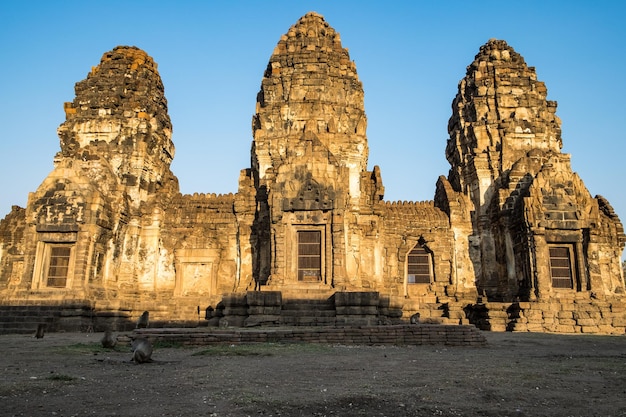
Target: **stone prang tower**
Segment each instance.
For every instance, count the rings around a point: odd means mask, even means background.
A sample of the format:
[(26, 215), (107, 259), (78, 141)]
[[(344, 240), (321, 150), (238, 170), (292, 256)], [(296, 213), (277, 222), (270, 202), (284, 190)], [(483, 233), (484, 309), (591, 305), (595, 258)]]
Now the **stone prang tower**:
[[(293, 285), (301, 281), (329, 284), (333, 282), (344, 284), (347, 272), (356, 267), (345, 262), (347, 240), (342, 231), (351, 227), (347, 222), (351, 211), (359, 208), (362, 201), (362, 177), (366, 172), (368, 156), (363, 88), (347, 50), (342, 47), (339, 34), (317, 13), (309, 13), (298, 21), (279, 41), (269, 61), (257, 98), (257, 112), (253, 119), (252, 169), (260, 203), (257, 226), (259, 248), (258, 269), (259, 279), (264, 283), (271, 276), (274, 285), (287, 280)], [(298, 239), (311, 239), (315, 242), (321, 242), (325, 256), (318, 261), (312, 261), (311, 268), (298, 270), (289, 254), (297, 252)], [(277, 258), (272, 262), (269, 255), (273, 250)], [(266, 246), (274, 242), (275, 249)]]
[(491, 40), (482, 46), (459, 84), (459, 92), (454, 100), (448, 128), (450, 135), (446, 149), (446, 156), (451, 165), (448, 181), (455, 191), (469, 198), (472, 204), (469, 252), (479, 291), (494, 300), (519, 299), (576, 298), (592, 292), (597, 296), (624, 292), (620, 270), (620, 256), (625, 243), (623, 228), (608, 202), (600, 196), (593, 198), (578, 175), (571, 170), (569, 155), (561, 153), (561, 121), (556, 115), (557, 102), (546, 100), (547, 90), (543, 82), (537, 80), (534, 68), (526, 65), (523, 58), (502, 40)]

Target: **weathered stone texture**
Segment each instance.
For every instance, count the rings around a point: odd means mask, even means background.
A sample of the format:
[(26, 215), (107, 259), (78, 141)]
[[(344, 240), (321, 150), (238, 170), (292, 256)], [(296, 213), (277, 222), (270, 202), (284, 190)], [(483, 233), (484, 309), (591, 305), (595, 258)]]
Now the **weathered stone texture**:
[[(355, 65), (350, 59), (347, 49), (342, 47), (339, 34), (317, 13), (309, 13), (301, 19), (282, 36), (271, 57), (263, 78), (260, 92), (257, 97), (257, 113), (253, 119), (253, 168), (257, 173), (261, 186), (273, 182), (273, 175), (279, 175), (279, 168), (288, 161), (292, 165), (299, 160), (304, 164), (308, 172), (319, 180), (326, 180), (324, 186), (336, 189), (339, 184), (333, 184), (337, 179), (336, 169), (347, 168), (348, 188), (340, 191), (349, 192), (352, 198), (358, 198), (360, 190), (359, 181), (361, 173), (366, 170), (368, 154), (362, 84), (358, 78)], [(306, 152), (318, 152), (328, 150), (327, 166), (314, 167), (306, 166)], [(298, 166), (287, 168), (291, 173)]]
[(560, 121), (555, 114), (556, 102), (546, 100), (547, 90), (544, 84), (536, 79), (534, 68), (528, 67), (521, 56), (502, 40), (491, 40), (483, 46), (460, 83), (449, 124), (450, 137), (445, 153), (452, 167), (448, 179), (454, 191), (469, 197), (473, 203), (470, 242), (475, 249), (470, 251), (479, 289), (493, 299), (535, 299), (543, 296), (550, 297), (554, 292), (550, 279), (550, 246), (573, 247), (572, 257), (576, 274), (574, 286), (580, 291), (593, 291), (596, 296), (623, 293), (623, 278), (619, 270), (619, 258), (624, 246), (623, 228), (616, 216), (602, 214), (603, 199), (593, 199), (581, 180), (571, 169), (569, 156), (560, 152), (562, 146)]
[[(93, 68), (86, 79), (76, 84), (76, 97), (73, 102), (65, 104), (66, 120), (58, 129), (61, 145), (61, 152), (57, 158), (85, 161), (82, 168), (92, 181), (97, 182), (103, 191), (114, 192), (117, 186), (122, 186), (129, 197), (127, 203), (135, 208), (150, 195), (168, 186), (177, 192), (177, 182), (169, 170), (174, 153), (174, 146), (171, 140), (172, 130), (162, 82), (153, 59), (137, 47), (117, 47), (111, 51), (104, 54), (99, 65)], [(113, 174), (115, 180), (108, 177)]]
[[(55, 168), (29, 198), (26, 209), (16, 207), (0, 224), (0, 308), (30, 312), (41, 304), (55, 329), (89, 326), (126, 328), (146, 309), (154, 325), (215, 325), (224, 326), (295, 325), (311, 326), (397, 324), (419, 316), (420, 323), (473, 324), (493, 330), (624, 333), (626, 318), (623, 265), (619, 263), (626, 239), (622, 224), (608, 202), (600, 196), (593, 198), (580, 178), (571, 170), (569, 156), (560, 152), (562, 140), (555, 102), (547, 101), (547, 89), (520, 55), (503, 41), (489, 40), (471, 63), (454, 100), (445, 155), (452, 166), (448, 177), (439, 176), (433, 202), (386, 202), (380, 167), (369, 170), (363, 86), (337, 32), (317, 13), (307, 13), (280, 38), (263, 76), (252, 126), (251, 167), (240, 171), (238, 192), (224, 195), (206, 194), (181, 195), (170, 165), (175, 153), (163, 85), (152, 57), (134, 47), (118, 47), (106, 53), (85, 79), (76, 84), (76, 99), (65, 105), (66, 121), (59, 127), (60, 151), (55, 158)], [(408, 340), (404, 330), (395, 338), (367, 333), (368, 340)]]

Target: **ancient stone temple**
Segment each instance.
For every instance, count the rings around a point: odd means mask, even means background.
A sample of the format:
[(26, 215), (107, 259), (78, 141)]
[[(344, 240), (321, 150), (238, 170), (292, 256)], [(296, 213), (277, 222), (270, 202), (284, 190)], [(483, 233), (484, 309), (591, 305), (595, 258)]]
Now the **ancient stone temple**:
[(175, 153), (163, 85), (152, 57), (135, 47), (118, 47), (104, 54), (101, 61), (76, 88), (75, 101), (65, 104), (66, 120), (59, 128), (60, 146), (52, 171), (36, 191), (30, 194), (26, 208), (15, 207), (0, 223), (0, 306), (4, 316), (45, 317), (51, 328), (127, 327), (144, 311), (150, 311), (151, 322), (163, 325), (370, 325), (407, 321), (418, 312), (421, 322), (474, 325), (493, 330), (623, 333), (626, 327), (626, 296), (620, 259), (626, 240), (621, 222), (605, 198), (591, 195), (561, 150), (561, 131), (555, 102), (546, 100), (547, 89), (520, 55), (500, 39), (484, 44), (459, 85), (448, 127), (450, 138), (442, 147), (451, 166), (448, 176), (439, 177), (433, 202), (386, 202), (380, 167), (369, 170), (363, 88), (354, 65), (337, 32), (318, 14), (306, 14), (281, 37), (263, 74), (254, 116), (250, 168), (240, 170), (238, 192), (226, 195), (182, 195), (170, 166)]

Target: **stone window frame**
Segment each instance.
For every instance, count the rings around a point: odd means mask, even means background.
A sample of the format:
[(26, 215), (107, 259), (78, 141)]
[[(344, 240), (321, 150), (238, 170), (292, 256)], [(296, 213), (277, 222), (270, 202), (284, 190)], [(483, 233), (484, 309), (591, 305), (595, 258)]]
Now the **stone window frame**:
[[(406, 253), (405, 270), (405, 280), (407, 285), (430, 285), (434, 280), (434, 272), (433, 255), (432, 251), (427, 247), (425, 243), (418, 242)], [(418, 248), (423, 250), (425, 255), (427, 255), (427, 262), (429, 270), (428, 275), (429, 279), (428, 282), (423, 281), (421, 282), (411, 282), (409, 276), (409, 257), (413, 251)]]
[[(574, 291), (578, 290), (580, 286), (577, 261), (576, 262), (577, 257), (576, 244), (572, 242), (548, 242), (548, 267), (551, 289), (562, 291)], [(564, 265), (553, 264), (553, 260), (562, 260), (566, 258), (562, 257), (553, 257), (552, 253), (552, 249), (566, 249), (569, 274), (569, 286), (555, 285), (555, 277), (557, 281), (566, 281), (566, 277), (557, 276), (553, 275), (555, 269), (561, 271), (565, 269)]]
[[(34, 275), (35, 278), (32, 283), (32, 289), (55, 289), (59, 290), (71, 288), (74, 272), (74, 266), (76, 242), (38, 242)], [(50, 285), (49, 280), (50, 266), (53, 250), (57, 248), (69, 248), (69, 255), (67, 258), (67, 267), (64, 285)]]
[[(297, 282), (305, 283), (309, 282), (314, 283), (320, 283), (325, 282), (325, 231), (323, 226), (298, 226), (295, 231), (296, 257), (296, 278)], [(316, 232), (319, 236), (319, 240), (318, 244), (319, 248), (319, 253), (317, 256), (319, 259), (319, 276), (317, 280), (305, 280), (300, 278), (300, 260), (301, 256), (300, 247), (300, 233), (309, 233), (311, 232)]]

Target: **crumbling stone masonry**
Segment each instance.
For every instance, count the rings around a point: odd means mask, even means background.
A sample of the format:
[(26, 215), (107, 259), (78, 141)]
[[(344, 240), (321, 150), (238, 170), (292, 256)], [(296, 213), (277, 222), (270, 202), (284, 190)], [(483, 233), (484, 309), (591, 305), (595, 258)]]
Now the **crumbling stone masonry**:
[(488, 40), (468, 67), (453, 103), (445, 155), (451, 166), (448, 176), (439, 177), (433, 202), (386, 202), (380, 167), (368, 171), (368, 147), (362, 83), (338, 33), (317, 13), (307, 13), (281, 37), (264, 72), (253, 119), (251, 167), (240, 171), (238, 192), (226, 195), (180, 195), (177, 177), (169, 170), (175, 151), (163, 85), (155, 63), (145, 52), (133, 47), (115, 47), (75, 88), (75, 101), (65, 104), (66, 120), (59, 128), (60, 147), (51, 173), (29, 197), (26, 209), (17, 207), (0, 222), (0, 304), (12, 312), (54, 307), (61, 313), (47, 319), (53, 328), (69, 327), (62, 317), (72, 317), (71, 327), (127, 326), (146, 309), (156, 324), (198, 325), (362, 324), (401, 323), (418, 313), (421, 322), (477, 325), (492, 330), (623, 333), (626, 326), (626, 298), (620, 258), (626, 241), (622, 224), (608, 202), (600, 196), (592, 197), (580, 178), (571, 169), (569, 155), (561, 153), (562, 137), (555, 102), (546, 100), (547, 89), (524, 59), (502, 40)]

